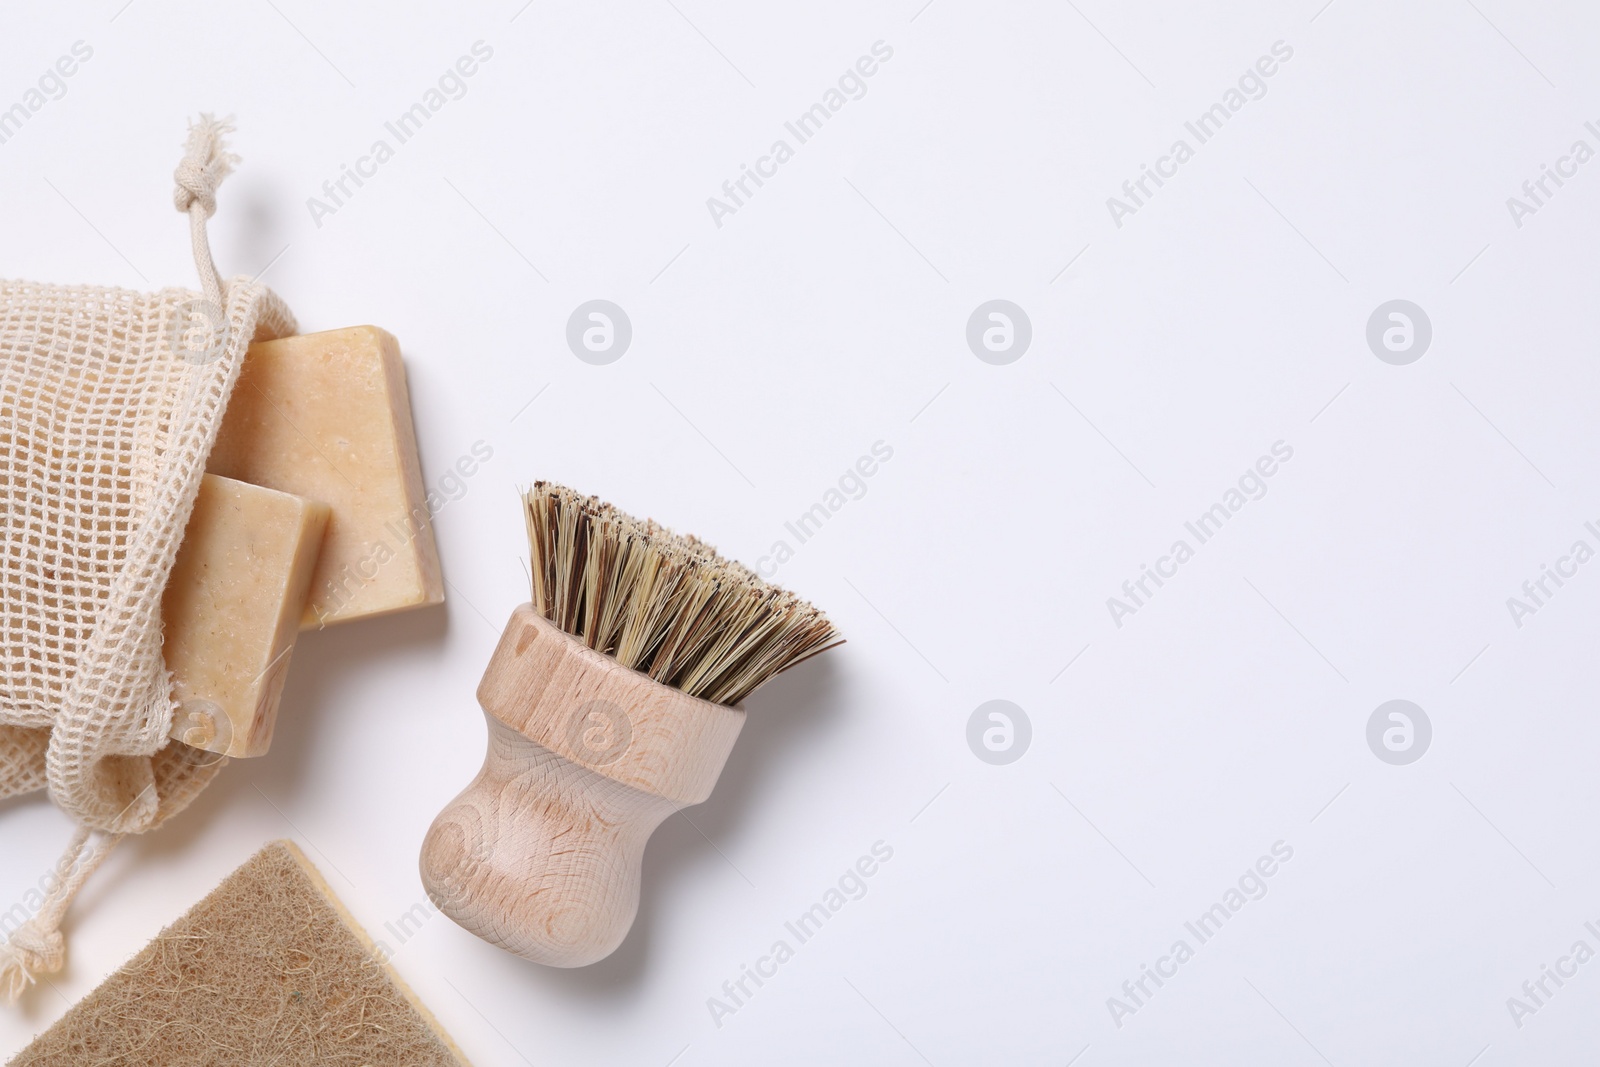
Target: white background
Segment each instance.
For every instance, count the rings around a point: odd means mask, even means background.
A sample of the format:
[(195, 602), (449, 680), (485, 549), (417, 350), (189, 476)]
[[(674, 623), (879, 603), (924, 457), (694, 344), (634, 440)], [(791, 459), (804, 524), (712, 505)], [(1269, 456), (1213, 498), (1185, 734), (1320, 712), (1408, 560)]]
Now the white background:
[[(116, 852), (71, 912), (69, 968), (0, 1018), (0, 1052), (15, 1051), (270, 838), (298, 840), (377, 938), (423, 899), (415, 858), (430, 819), (479, 767), (485, 730), (472, 694), (504, 619), (526, 597), (516, 485), (554, 478), (703, 537), (752, 564), (878, 440), (894, 455), (777, 576), (830, 611), (850, 643), (764, 689), (714, 797), (662, 826), (649, 848), (639, 923), (615, 957), (579, 973), (540, 969), (434, 918), (396, 949), (395, 964), (477, 1063), (1513, 1064), (1576, 1063), (1600, 1032), (1600, 961), (1587, 964), (1518, 1028), (1506, 1003), (1600, 920), (1593, 633), (1600, 616), (1600, 562), (1588, 565), (1518, 629), (1505, 602), (1600, 519), (1594, 354), (1600, 161), (1584, 168), (1518, 228), (1505, 202), (1600, 119), (1595, 15), (1571, 4), (1488, 1), (1110, 4), (635, 1), (603, 7), (541, 0), (348, 13), (294, 0), (228, 5), (114, 1), (82, 8), (7, 5), (0, 40), (0, 107), (8, 107), (80, 39), (94, 56), (0, 151), (0, 275), (143, 288), (196, 284), (170, 179), (189, 114), (233, 113), (242, 168), (222, 189), (212, 240), (224, 275), (262, 272), (310, 331), (374, 322), (400, 337), (430, 484), (481, 440), (494, 454), (435, 521), (450, 592), (447, 607), (308, 635), (299, 645), (272, 753), (231, 767), (185, 816)], [(1106, 603), (1280, 439), (1294, 458), (1136, 614), (1115, 625)], [(867, 86), (720, 228), (705, 204), (879, 40), (894, 50)], [(1120, 229), (1105, 205), (1278, 40), (1294, 50), (1266, 86)], [(706, 1005), (879, 840), (894, 859), (720, 1029)], [(306, 205), (480, 39), (494, 56), (346, 205), (316, 226)], [(1266, 886), (1119, 1028), (1107, 1004), (1279, 840), (1294, 851)], [(35, 798), (0, 806), (0, 901), (19, 900), (66, 844), (66, 820)], [(635, 338), (616, 364), (587, 366), (565, 346), (567, 316), (592, 297), (625, 307)], [(1435, 735), (1420, 762), (1391, 767), (1367, 748), (1368, 716), (1395, 697), (1425, 708)], [(1421, 305), (1435, 336), (1420, 361), (1393, 367), (1367, 348), (1367, 317), (1395, 297)], [(991, 698), (1017, 702), (1034, 731), (1022, 760), (991, 767), (968, 750), (967, 717)], [(981, 363), (964, 340), (973, 309), (1001, 297), (1030, 316), (1033, 344), (1010, 366)]]

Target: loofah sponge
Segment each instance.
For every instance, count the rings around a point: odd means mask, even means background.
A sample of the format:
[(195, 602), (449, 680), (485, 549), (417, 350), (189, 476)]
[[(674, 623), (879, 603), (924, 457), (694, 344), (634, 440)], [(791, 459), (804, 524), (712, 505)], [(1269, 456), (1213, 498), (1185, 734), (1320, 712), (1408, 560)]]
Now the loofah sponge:
[(263, 849), (11, 1061), (10, 1067), (93, 1065), (100, 1067), (167, 1067), (206, 1064), (316, 1065), (322, 1067), (385, 1065), (464, 1067), (466, 1060), (342, 906), (316, 870), (293, 844), (279, 840)]

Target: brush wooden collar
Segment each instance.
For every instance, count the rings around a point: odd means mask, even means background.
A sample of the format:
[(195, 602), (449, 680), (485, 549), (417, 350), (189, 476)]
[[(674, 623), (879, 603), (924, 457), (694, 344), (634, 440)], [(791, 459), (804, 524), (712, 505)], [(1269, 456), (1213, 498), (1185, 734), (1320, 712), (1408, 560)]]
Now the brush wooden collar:
[(650, 835), (672, 811), (708, 798), (745, 721), (743, 708), (711, 703), (655, 681), (587, 647), (524, 605), (514, 610), (476, 694), (489, 722), (489, 743), (484, 765), (476, 779), (437, 817), (423, 845), (420, 874), (433, 903), (468, 931), (533, 961), (563, 967), (587, 965), (609, 955), (625, 937), (637, 913), (643, 850)]

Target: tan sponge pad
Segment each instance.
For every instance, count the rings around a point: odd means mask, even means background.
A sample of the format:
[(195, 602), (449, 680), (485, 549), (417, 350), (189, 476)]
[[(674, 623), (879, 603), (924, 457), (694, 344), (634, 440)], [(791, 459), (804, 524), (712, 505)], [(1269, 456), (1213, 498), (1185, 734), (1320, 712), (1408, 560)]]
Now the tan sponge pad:
[(332, 511), (301, 624), (307, 628), (443, 602), (443, 582), (423, 485), (403, 364), (396, 338), (375, 326), (360, 326), (251, 344), (206, 468), (212, 473), (326, 503)]
[(12, 1060), (10, 1067), (167, 1067), (232, 1064), (284, 1067), (465, 1067), (466, 1060), (333, 895), (321, 877), (293, 844), (280, 840), (264, 848)]

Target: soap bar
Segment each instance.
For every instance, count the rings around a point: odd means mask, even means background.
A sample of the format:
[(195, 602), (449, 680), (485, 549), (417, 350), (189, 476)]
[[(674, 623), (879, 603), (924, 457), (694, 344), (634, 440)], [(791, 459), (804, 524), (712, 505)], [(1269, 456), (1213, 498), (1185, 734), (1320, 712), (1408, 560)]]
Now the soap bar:
[(251, 344), (208, 463), (210, 472), (327, 503), (332, 512), (301, 626), (308, 628), (442, 602), (443, 583), (423, 486), (403, 366), (396, 339), (377, 327), (363, 326)]
[(329, 513), (326, 504), (207, 473), (204, 477), (163, 598), (163, 657), (174, 678), (174, 697), (178, 705), (171, 736), (193, 747), (229, 756), (250, 757), (264, 754), (270, 745), (282, 690)]

